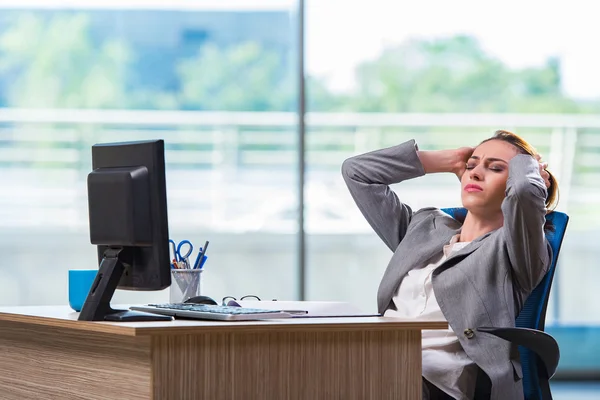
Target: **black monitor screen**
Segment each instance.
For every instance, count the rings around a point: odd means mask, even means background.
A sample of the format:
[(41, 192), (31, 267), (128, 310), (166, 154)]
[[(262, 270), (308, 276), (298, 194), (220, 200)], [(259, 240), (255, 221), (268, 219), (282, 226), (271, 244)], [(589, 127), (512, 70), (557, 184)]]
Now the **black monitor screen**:
[(160, 290), (170, 286), (170, 270), (164, 150), (164, 140), (150, 141), (99, 144), (92, 146), (92, 171), (88, 176), (88, 195), (90, 238), (92, 244), (98, 245), (98, 256), (101, 263), (106, 249), (110, 247), (122, 247), (119, 259), (125, 267), (117, 288), (131, 290)]

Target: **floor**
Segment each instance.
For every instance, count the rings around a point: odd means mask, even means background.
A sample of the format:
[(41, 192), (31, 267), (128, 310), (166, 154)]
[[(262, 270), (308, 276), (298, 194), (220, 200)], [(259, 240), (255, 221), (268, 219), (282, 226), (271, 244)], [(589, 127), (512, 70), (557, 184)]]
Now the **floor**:
[(553, 400), (600, 400), (600, 382), (562, 382), (558, 381), (551, 384)]

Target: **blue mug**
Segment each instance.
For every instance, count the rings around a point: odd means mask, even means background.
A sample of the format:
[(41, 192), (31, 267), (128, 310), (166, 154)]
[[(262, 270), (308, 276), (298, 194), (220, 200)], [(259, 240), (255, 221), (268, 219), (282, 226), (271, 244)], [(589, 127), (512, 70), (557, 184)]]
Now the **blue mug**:
[(68, 270), (68, 277), (69, 299), (69, 304), (72, 309), (77, 312), (80, 312), (98, 272), (97, 268), (92, 270)]

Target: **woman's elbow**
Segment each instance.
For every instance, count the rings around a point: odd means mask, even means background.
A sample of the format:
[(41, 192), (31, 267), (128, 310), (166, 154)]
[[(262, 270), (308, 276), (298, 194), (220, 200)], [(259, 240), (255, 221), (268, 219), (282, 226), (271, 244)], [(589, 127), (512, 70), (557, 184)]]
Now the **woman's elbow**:
[(352, 179), (356, 174), (357, 168), (357, 164), (356, 157), (352, 157), (343, 161), (341, 168), (341, 173), (343, 177), (345, 180)]

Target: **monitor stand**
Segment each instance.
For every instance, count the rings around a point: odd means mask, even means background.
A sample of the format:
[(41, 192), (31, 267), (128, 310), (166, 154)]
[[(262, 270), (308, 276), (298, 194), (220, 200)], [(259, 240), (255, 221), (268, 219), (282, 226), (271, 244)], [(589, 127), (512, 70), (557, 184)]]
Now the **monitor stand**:
[(79, 316), (78, 320), (83, 321), (116, 321), (123, 322), (146, 321), (171, 321), (173, 317), (149, 313), (126, 310), (115, 310), (111, 308), (110, 303), (118, 284), (125, 269), (122, 262), (119, 257), (123, 248), (108, 248), (104, 253), (98, 272), (86, 299)]

